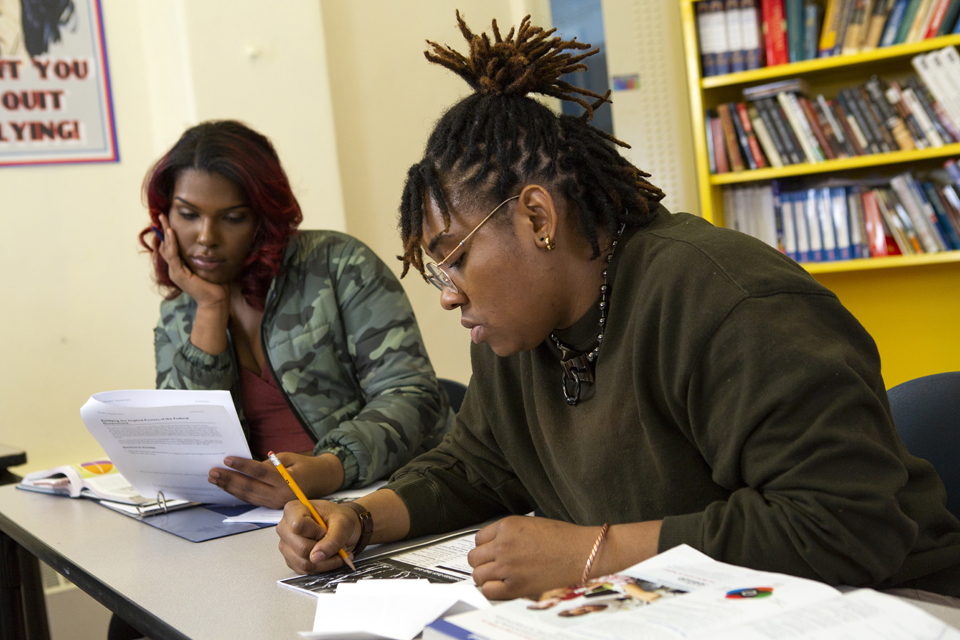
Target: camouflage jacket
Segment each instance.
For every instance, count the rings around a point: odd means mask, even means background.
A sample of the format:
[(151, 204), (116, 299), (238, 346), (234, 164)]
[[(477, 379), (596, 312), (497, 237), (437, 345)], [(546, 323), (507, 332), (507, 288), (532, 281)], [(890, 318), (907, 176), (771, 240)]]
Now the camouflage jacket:
[[(453, 415), (427, 356), (412, 308), (397, 278), (371, 250), (355, 238), (334, 231), (301, 231), (290, 239), (279, 275), (270, 285), (261, 326), (261, 339), (265, 356), (293, 412), (316, 443), (314, 453), (332, 452), (342, 460), (345, 472), (344, 487), (363, 486), (390, 474), (416, 455), (437, 445), (453, 423)], [(196, 304), (186, 293), (162, 303), (160, 320), (154, 334), (158, 389), (230, 389), (244, 428), (248, 432), (241, 405), (238, 364), (233, 347), (215, 357), (191, 345), (190, 337)]]

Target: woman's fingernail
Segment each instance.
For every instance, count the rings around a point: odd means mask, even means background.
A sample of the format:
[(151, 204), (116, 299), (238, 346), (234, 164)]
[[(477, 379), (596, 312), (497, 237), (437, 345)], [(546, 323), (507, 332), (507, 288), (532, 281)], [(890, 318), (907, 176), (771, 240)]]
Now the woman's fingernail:
[(311, 554), (310, 558), (312, 562), (316, 563), (326, 559), (326, 555), (321, 551), (315, 551)]
[(215, 480), (220, 478), (220, 476), (219, 472), (215, 470), (211, 470), (209, 473), (210, 478), (214, 479)]
[(224, 459), (224, 463), (228, 466), (232, 467), (234, 465), (234, 461), (232, 458), (228, 457)]

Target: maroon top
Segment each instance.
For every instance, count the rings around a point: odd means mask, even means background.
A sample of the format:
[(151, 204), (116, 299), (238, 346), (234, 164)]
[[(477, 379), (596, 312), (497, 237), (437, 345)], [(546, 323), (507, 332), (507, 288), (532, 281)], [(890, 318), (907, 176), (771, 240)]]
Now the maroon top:
[(266, 458), (268, 451), (297, 453), (314, 450), (314, 442), (292, 411), (279, 388), (269, 367), (265, 365), (259, 376), (253, 372), (243, 367), (239, 367), (242, 404), (243, 411), (249, 427), (249, 443), (252, 454), (259, 458)]

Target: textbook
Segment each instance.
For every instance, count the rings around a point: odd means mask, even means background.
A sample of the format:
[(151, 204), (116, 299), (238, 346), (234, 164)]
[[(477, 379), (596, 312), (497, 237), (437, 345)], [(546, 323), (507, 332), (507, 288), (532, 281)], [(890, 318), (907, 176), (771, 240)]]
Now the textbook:
[(428, 625), (422, 636), (424, 640), (501, 640), (534, 639), (553, 640), (647, 638), (662, 640), (706, 638), (732, 639), (749, 638), (885, 639), (892, 638), (911, 640), (960, 640), (960, 632), (943, 621), (897, 597), (862, 588), (845, 593), (820, 582), (782, 574), (758, 571), (719, 562), (683, 544), (617, 574), (593, 579), (583, 585), (547, 591), (536, 600), (518, 599), (494, 607), (451, 616)]
[(71, 465), (60, 466), (50, 469), (27, 474), (20, 482), (21, 489), (76, 498), (81, 497), (104, 500), (130, 505), (140, 505), (151, 502), (136, 491), (108, 459)]

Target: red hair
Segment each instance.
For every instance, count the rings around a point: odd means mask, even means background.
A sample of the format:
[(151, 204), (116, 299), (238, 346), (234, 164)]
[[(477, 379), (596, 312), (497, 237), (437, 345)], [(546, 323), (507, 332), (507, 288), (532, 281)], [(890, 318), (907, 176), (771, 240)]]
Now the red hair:
[[(184, 170), (192, 169), (217, 174), (236, 184), (257, 219), (257, 227), (252, 248), (236, 280), (246, 301), (255, 308), (262, 309), (271, 282), (279, 272), (285, 246), (302, 220), (302, 213), (276, 152), (267, 138), (237, 121), (208, 121), (188, 129), (147, 174), (143, 188), (152, 225), (160, 228), (159, 216), (170, 211), (175, 181)], [(177, 297), (182, 292), (170, 279), (167, 264), (158, 251), (160, 242), (149, 225), (139, 235), (139, 241), (152, 255), (156, 280), (168, 300)]]

